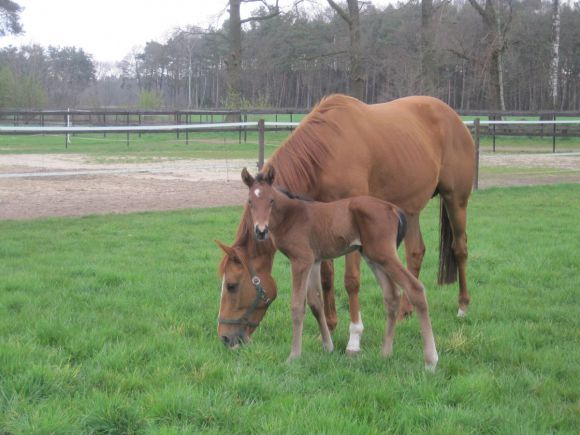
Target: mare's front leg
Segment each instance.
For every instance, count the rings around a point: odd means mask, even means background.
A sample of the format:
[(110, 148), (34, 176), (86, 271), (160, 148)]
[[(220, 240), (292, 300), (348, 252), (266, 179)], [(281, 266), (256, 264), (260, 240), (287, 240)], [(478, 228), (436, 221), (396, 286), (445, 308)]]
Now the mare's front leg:
[(293, 287), (291, 305), (293, 328), (293, 335), (291, 352), (288, 359), (289, 361), (300, 357), (301, 353), (303, 325), (305, 310), (305, 304), (310, 276), (314, 261), (295, 260), (291, 260), (292, 266), (292, 283)]
[(334, 348), (329, 328), (325, 316), (325, 312), (321, 292), (322, 288), (320, 271), (321, 265), (319, 262), (314, 264), (311, 270), (307, 295), (308, 303), (318, 323), (322, 338), (323, 348), (331, 353)]

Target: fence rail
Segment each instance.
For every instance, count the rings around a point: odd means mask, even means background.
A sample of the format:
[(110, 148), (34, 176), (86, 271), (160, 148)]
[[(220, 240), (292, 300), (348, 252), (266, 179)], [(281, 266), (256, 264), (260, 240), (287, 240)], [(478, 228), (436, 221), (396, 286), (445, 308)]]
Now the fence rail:
[[(236, 131), (240, 133), (240, 141), (242, 131), (258, 131), (259, 142), (258, 155), (258, 168), (263, 167), (265, 152), (265, 132), (280, 129), (292, 129), (298, 126), (299, 122), (272, 122), (261, 119), (256, 122), (214, 123), (133, 126), (129, 125), (117, 126), (6, 126), (0, 126), (0, 135), (65, 134), (65, 146), (68, 146), (68, 138), (69, 134), (98, 133), (127, 133), (127, 144), (129, 144), (129, 133), (158, 132), (186, 132), (186, 142), (188, 138), (187, 133), (197, 131), (207, 131), (211, 130), (221, 132)], [(557, 136), (556, 126), (567, 125), (573, 126), (573, 136), (580, 136), (580, 120), (541, 120), (537, 121), (527, 120), (481, 120), (477, 118), (472, 121), (464, 121), (465, 125), (471, 127), (476, 146), (476, 173), (474, 181), (474, 188), (478, 188), (478, 178), (480, 139), (482, 132), (482, 126), (492, 127), (505, 125), (509, 125), (552, 126), (553, 144), (553, 152), (557, 151), (554, 143)], [(495, 136), (493, 136), (493, 151), (495, 151)]]

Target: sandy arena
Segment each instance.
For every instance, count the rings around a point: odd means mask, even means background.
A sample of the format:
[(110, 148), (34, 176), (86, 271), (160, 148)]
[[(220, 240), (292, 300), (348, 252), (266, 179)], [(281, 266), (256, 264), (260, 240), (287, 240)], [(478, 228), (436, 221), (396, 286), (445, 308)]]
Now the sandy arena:
[[(244, 204), (245, 188), (239, 177), (241, 169), (245, 166), (255, 170), (256, 160), (176, 160), (160, 159), (144, 163), (95, 163), (86, 155), (56, 154), (34, 154), (30, 155), (0, 155), (0, 219), (30, 219), (54, 216), (81, 216), (85, 215), (224, 206)], [(483, 173), (480, 177), (479, 188), (495, 186), (580, 182), (580, 153), (553, 154), (482, 155), (480, 163)], [(528, 168), (512, 173), (486, 174), (485, 167)]]

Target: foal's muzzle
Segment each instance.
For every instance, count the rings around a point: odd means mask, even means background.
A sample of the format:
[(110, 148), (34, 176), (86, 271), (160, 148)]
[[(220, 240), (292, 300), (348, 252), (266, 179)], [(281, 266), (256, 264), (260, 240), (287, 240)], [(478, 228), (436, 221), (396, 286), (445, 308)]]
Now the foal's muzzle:
[(269, 231), (267, 226), (262, 230), (261, 231), (257, 225), (255, 228), (255, 230), (256, 238), (261, 241), (267, 240), (269, 235)]

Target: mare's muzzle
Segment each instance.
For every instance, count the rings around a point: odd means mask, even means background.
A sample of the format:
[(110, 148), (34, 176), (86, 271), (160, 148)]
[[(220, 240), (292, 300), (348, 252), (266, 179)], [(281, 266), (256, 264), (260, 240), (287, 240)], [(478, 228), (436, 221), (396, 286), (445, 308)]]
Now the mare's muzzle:
[(226, 347), (230, 348), (234, 348), (245, 343), (245, 341), (246, 341), (242, 335), (236, 335), (232, 336), (220, 336), (221, 340)]
[(255, 229), (256, 238), (261, 241), (267, 240), (269, 235), (269, 230), (267, 225), (263, 230), (260, 230), (258, 226), (256, 224)]

